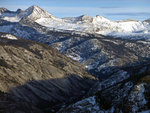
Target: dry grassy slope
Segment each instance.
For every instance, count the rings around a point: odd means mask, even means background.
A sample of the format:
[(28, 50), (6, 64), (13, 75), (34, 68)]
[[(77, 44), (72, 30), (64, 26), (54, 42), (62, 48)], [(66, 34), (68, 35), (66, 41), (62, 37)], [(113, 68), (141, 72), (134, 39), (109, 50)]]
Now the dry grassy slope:
[[(60, 53), (55, 49), (42, 44), (37, 43), (30, 41), (21, 39), (15, 40), (11, 40), (4, 38), (1, 37), (0, 40), (0, 91), (4, 92), (8, 92), (26, 101), (32, 102), (37, 105), (44, 101), (53, 103), (62, 102), (66, 102), (72, 98), (75, 97), (75, 98), (80, 96), (84, 94), (95, 82), (95, 78), (87, 73), (85, 70), (84, 66), (74, 61), (73, 61)], [(0, 36), (4, 34), (0, 33)]]

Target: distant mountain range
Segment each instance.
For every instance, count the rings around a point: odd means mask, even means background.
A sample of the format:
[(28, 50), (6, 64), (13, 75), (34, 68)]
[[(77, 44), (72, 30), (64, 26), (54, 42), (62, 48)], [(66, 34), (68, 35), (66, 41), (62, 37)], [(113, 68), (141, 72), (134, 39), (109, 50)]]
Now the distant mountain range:
[[(149, 112), (150, 108), (150, 83), (149, 79), (150, 69), (150, 24), (148, 20), (143, 21), (143, 22), (135, 20), (111, 21), (101, 16), (91, 17), (87, 15), (76, 17), (58, 18), (37, 6), (32, 6), (24, 11), (20, 9), (14, 12), (3, 8), (0, 9), (0, 35), (0, 80), (0, 111), (12, 111), (12, 109), (16, 112), (26, 112), (26, 110), (37, 113), (47, 112), (70, 113), (87, 112), (91, 113), (95, 112), (122, 113), (126, 113)], [(13, 102), (9, 100), (14, 100), (14, 107), (9, 107)], [(21, 109), (16, 108), (18, 103), (20, 103)], [(1, 105), (6, 105), (6, 108), (4, 109)], [(27, 106), (21, 106), (24, 102)], [(4, 103), (2, 98), (8, 103)], [(10, 93), (10, 98), (7, 97)]]
[(132, 20), (113, 21), (112, 21), (105, 18), (101, 16), (91, 17), (87, 15), (83, 15), (78, 17), (58, 18), (54, 16), (46, 11), (37, 6), (32, 6), (27, 9), (23, 11), (24, 10), (19, 9), (15, 12), (10, 11), (4, 8), (1, 8), (0, 10), (1, 14), (0, 17), (5, 20), (13, 22), (18, 22), (24, 18), (28, 18), (37, 23), (43, 26), (49, 27), (50, 28), (68, 30), (73, 30), (82, 32), (106, 35), (112, 36), (123, 37), (128, 37), (126, 36), (132, 37), (130, 36), (134, 37), (143, 36), (148, 38), (150, 35), (150, 26), (146, 21), (140, 22), (142, 21)]

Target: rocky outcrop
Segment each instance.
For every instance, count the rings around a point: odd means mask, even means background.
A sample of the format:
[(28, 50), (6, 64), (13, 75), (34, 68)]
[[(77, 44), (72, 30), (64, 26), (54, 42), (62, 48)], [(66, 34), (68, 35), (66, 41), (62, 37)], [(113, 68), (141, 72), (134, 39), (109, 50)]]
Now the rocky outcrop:
[(0, 14), (5, 12), (9, 12), (9, 10), (5, 8), (0, 8)]

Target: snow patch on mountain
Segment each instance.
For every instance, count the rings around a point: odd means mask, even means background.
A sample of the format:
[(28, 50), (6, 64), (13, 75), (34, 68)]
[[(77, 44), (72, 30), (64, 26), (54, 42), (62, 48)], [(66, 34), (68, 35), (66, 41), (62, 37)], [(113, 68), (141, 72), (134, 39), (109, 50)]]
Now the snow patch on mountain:
[(29, 7), (29, 8), (25, 10), (26, 14), (28, 17), (29, 18), (32, 20), (36, 21), (37, 20), (43, 18), (41, 19), (47, 18), (52, 19), (50, 18), (55, 18), (55, 17), (46, 11), (37, 6), (33, 6)]
[(67, 56), (76, 61), (81, 62), (83, 60), (82, 57), (81, 57), (77, 54), (73, 53), (69, 55), (67, 55)]
[(62, 113), (63, 111), (63, 113), (70, 112), (72, 113), (85, 112), (85, 111), (89, 113), (113, 113), (115, 111), (114, 107), (109, 108), (111, 109), (105, 110), (99, 107), (99, 105), (96, 100), (96, 97), (95, 96), (91, 96), (91, 97), (86, 98), (79, 101), (71, 105), (66, 108), (64, 109), (66, 110), (61, 109), (58, 113)]
[(125, 80), (129, 78), (130, 76), (126, 71), (120, 70), (120, 71), (116, 73), (111, 77), (110, 78), (110, 79), (105, 80), (101, 82), (100, 83), (98, 86), (98, 91), (100, 91), (114, 85), (115, 84)]
[(6, 35), (1, 35), (2, 38), (5, 38), (13, 40), (17, 40), (17, 37), (14, 36), (10, 34), (4, 34)]
[(36, 21), (38, 23), (42, 25), (47, 27), (51, 27), (56, 29), (71, 30), (79, 31), (83, 32), (92, 33), (100, 34), (104, 35), (117, 36), (119, 37), (132, 35), (133, 36), (146, 35), (146, 36), (150, 34), (150, 25), (145, 22), (142, 22), (134, 20), (119, 21), (112, 21), (105, 18), (101, 16), (91, 17), (90, 17), (86, 15), (82, 16), (73, 18), (69, 18), (59, 19), (58, 18), (52, 19), (48, 19), (42, 18)]
[(16, 22), (20, 21), (20, 18), (16, 16), (14, 17), (3, 17), (3, 19), (11, 22)]

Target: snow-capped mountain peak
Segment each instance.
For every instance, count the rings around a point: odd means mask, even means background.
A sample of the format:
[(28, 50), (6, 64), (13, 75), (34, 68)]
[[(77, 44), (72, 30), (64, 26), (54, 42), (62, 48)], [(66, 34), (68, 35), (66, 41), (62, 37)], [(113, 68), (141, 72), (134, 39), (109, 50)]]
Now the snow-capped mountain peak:
[(5, 13), (0, 13), (0, 18), (9, 21), (14, 22), (18, 22), (23, 19), (29, 19), (43, 26), (44, 26), (56, 29), (57, 30), (63, 29), (64, 30), (72, 30), (82, 32), (97, 34), (108, 35), (120, 37), (127, 37), (131, 36), (135, 37), (141, 35), (145, 35), (149, 37), (150, 33), (150, 25), (146, 22), (148, 21), (143, 22), (135, 20), (131, 20), (113, 21), (108, 19), (102, 16), (96, 15), (98, 16), (92, 17), (91, 17), (87, 15), (82, 15), (78, 17), (59, 18), (56, 17), (51, 14), (43, 9), (37, 6), (32, 6), (27, 9), (23, 11), (20, 9), (19, 9), (15, 12), (11, 11), (7, 11), (7, 9), (3, 8), (1, 8), (0, 12), (4, 12)]
[(102, 22), (108, 22), (111, 21), (102, 16), (98, 15), (95, 16), (97, 17), (93, 17), (93, 21)]
[(50, 18), (54, 17), (54, 16), (48, 13), (48, 12), (37, 6), (32, 6), (30, 7), (23, 12), (23, 16), (26, 16), (30, 19), (35, 21), (36, 20), (42, 18)]
[(5, 8), (0, 8), (0, 14), (7, 11), (9, 10)]
[(32, 6), (30, 7), (23, 11), (24, 10), (19, 9), (15, 12), (12, 12), (4, 8), (1, 8), (0, 11), (0, 17), (5, 20), (13, 22), (17, 22), (21, 20), (21, 19), (25, 17), (34, 21), (35, 21), (42, 18), (56, 18), (56, 17), (46, 11), (41, 8), (37, 6)]
[(87, 15), (82, 15), (78, 17), (76, 17), (76, 19), (75, 23), (91, 23), (93, 20), (93, 18)]

